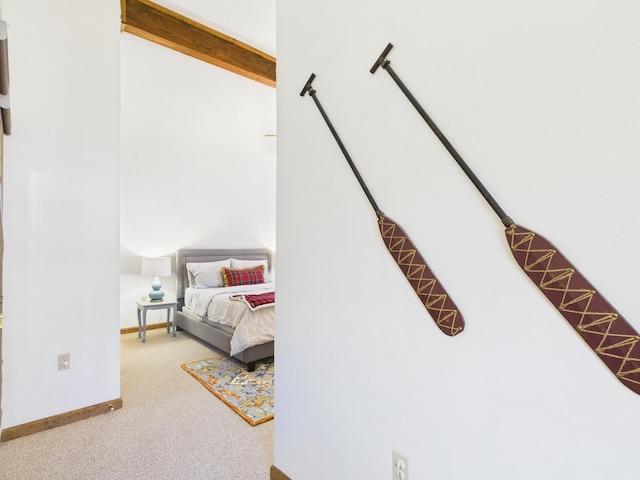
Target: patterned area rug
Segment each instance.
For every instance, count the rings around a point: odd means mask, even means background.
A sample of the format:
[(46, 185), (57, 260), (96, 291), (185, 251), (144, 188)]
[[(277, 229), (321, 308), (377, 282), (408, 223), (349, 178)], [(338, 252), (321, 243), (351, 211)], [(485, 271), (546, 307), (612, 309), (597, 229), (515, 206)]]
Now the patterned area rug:
[(274, 388), (274, 357), (257, 362), (255, 372), (246, 372), (245, 364), (231, 357), (218, 356), (203, 360), (182, 365), (182, 368), (194, 377), (210, 391), (253, 426), (266, 422), (274, 418), (273, 410), (274, 406), (273, 392)]

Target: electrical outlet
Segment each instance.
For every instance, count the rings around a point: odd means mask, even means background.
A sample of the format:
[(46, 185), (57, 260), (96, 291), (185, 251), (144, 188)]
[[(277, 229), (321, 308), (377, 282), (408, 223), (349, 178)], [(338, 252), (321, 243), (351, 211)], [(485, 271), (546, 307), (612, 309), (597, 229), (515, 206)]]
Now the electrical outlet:
[(392, 475), (393, 480), (409, 480), (408, 473), (408, 457), (405, 456), (393, 450), (392, 460), (393, 460), (392, 468), (393, 476)]
[(69, 369), (70, 367), (70, 353), (67, 353), (63, 354), (59, 354), (58, 357), (58, 370), (62, 370)]

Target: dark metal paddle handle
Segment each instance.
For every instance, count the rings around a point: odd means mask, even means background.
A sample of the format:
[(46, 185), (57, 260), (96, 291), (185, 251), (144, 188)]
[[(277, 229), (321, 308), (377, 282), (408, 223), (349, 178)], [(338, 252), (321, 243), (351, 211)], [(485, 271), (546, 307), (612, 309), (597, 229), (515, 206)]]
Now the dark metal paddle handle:
[(300, 93), (301, 96), (308, 92), (311, 97), (314, 101), (323, 118), (342, 152), (356, 178), (367, 197), (377, 216), (383, 215), (361, 176), (338, 134), (317, 97), (315, 89), (310, 86), (316, 75), (312, 73)]
[(390, 61), (385, 58), (393, 46), (390, 42), (370, 70), (373, 74), (380, 66), (387, 72), (402, 91), (438, 138), (492, 208), (506, 227), (510, 226), (515, 222), (508, 216), (470, 168), (431, 118), (390, 66)]

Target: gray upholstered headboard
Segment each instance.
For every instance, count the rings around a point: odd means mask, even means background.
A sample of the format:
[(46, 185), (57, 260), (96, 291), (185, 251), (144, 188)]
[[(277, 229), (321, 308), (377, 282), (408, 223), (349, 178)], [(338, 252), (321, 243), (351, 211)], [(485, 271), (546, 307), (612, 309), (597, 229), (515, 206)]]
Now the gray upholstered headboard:
[(262, 260), (267, 259), (270, 271), (272, 266), (271, 250), (264, 248), (257, 249), (182, 249), (177, 252), (176, 268), (177, 284), (176, 292), (179, 310), (184, 304), (184, 294), (185, 290), (188, 286), (186, 264), (193, 262), (205, 262), (221, 260), (232, 258), (243, 260)]

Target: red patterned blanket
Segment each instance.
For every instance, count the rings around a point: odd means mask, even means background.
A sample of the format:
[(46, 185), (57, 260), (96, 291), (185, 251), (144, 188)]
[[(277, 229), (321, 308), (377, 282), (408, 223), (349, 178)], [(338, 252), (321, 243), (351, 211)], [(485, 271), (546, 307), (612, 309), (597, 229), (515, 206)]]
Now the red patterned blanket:
[(271, 291), (261, 294), (236, 295), (232, 295), (230, 298), (234, 300), (244, 301), (248, 305), (251, 310), (255, 310), (259, 308), (271, 305), (275, 303), (275, 291)]

